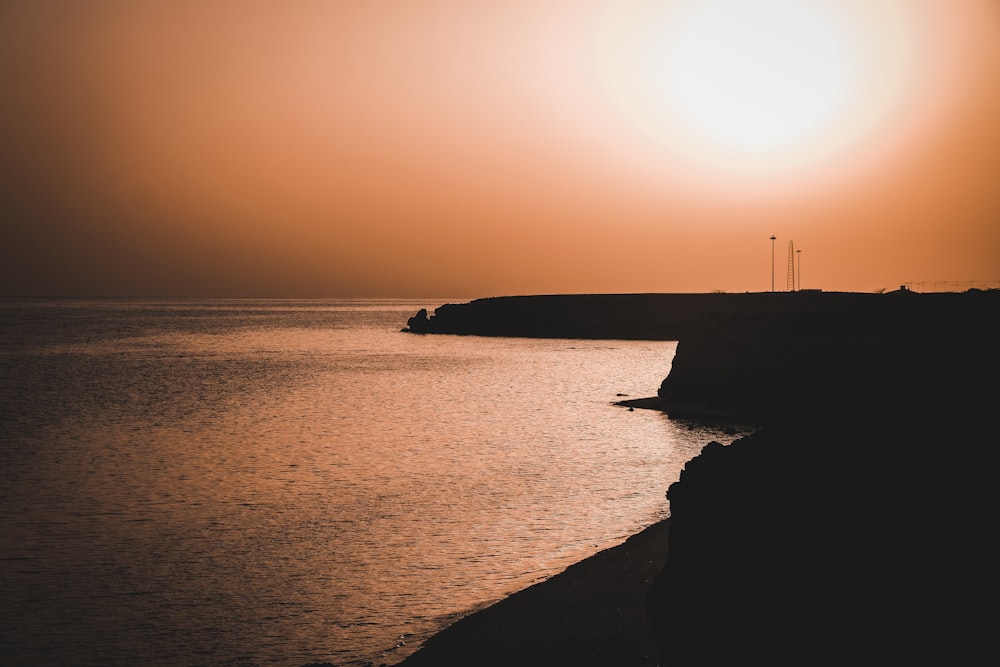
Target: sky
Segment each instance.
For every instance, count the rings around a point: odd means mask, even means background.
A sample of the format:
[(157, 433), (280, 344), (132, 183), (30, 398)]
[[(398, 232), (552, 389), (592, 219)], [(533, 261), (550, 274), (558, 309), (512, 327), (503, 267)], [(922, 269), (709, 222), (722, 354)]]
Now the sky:
[(1000, 0), (358, 0), (236, 1), (0, 0), (0, 295), (182, 297), (475, 297), (540, 293), (735, 292), (788, 289), (788, 254), (794, 255), (794, 287), (844, 291), (1000, 286)]

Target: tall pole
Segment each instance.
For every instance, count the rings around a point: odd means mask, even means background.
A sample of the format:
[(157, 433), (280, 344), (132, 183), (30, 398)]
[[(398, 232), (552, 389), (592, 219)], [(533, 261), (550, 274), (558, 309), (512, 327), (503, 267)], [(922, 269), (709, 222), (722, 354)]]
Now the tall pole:
[(798, 261), (798, 290), (801, 291), (801, 248), (796, 250)]
[(787, 276), (786, 283), (786, 289), (790, 292), (794, 292), (796, 288), (795, 275), (795, 257), (793, 241), (790, 240), (788, 244)]
[(772, 241), (771, 264), (771, 292), (774, 292), (774, 242), (777, 236), (771, 235), (770, 240)]

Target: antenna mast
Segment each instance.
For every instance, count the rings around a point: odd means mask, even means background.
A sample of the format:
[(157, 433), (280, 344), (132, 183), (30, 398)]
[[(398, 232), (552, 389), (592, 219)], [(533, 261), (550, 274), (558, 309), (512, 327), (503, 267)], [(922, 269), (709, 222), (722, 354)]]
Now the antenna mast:
[(794, 259), (795, 255), (794, 251), (793, 242), (789, 240), (788, 249), (788, 258), (787, 281), (787, 291), (795, 291), (795, 280)]

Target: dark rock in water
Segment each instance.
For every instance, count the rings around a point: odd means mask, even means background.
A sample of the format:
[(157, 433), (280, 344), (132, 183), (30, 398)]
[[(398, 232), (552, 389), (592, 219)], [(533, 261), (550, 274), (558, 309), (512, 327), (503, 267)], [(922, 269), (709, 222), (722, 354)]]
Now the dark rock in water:
[(407, 324), (407, 328), (402, 330), (405, 332), (420, 333), (426, 333), (428, 329), (428, 325), (429, 321), (428, 317), (428, 313), (426, 309), (420, 309), (414, 316), (408, 319)]

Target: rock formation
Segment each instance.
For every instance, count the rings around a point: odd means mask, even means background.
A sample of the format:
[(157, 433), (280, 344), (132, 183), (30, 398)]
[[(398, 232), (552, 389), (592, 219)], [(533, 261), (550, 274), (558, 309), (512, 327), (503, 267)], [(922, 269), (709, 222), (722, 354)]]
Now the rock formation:
[[(890, 294), (590, 295), (488, 299), (438, 308), (433, 317), (419, 314), (409, 322), (411, 332), (582, 338), (642, 338), (680, 341), (670, 374), (661, 385), (656, 404), (673, 417), (750, 418), (763, 428), (726, 446), (710, 442), (667, 491), (671, 506), (666, 564), (650, 585), (645, 605), (662, 666), (739, 664), (822, 665), (902, 663), (969, 664), (992, 652), (992, 608), (996, 586), (992, 531), (997, 509), (993, 468), (1000, 369), (1000, 291), (917, 295), (903, 290)], [(455, 636), (474, 638), (480, 653), (491, 653), (486, 633), (474, 634), (456, 627)], [(523, 664), (559, 649), (518, 646)], [(458, 651), (456, 665), (476, 662), (471, 648)], [(542, 642), (543, 626), (532, 637)]]
[(670, 487), (669, 554), (664, 570), (651, 586), (647, 605), (665, 665), (712, 665), (729, 663), (828, 664), (928, 661), (961, 665), (986, 647), (989, 635), (982, 609), (992, 598), (994, 574), (984, 531), (996, 509), (988, 463), (993, 456), (1000, 319), (996, 295), (966, 294), (877, 312), (718, 318), (701, 322), (697, 334), (681, 341), (671, 373), (659, 390), (667, 412), (708, 414), (749, 411), (768, 425), (727, 447), (712, 442), (686, 466), (680, 480)]
[(420, 309), (414, 316), (408, 319), (407, 323), (407, 327), (402, 330), (403, 332), (420, 333), (424, 333), (427, 331), (429, 322), (427, 309)]

